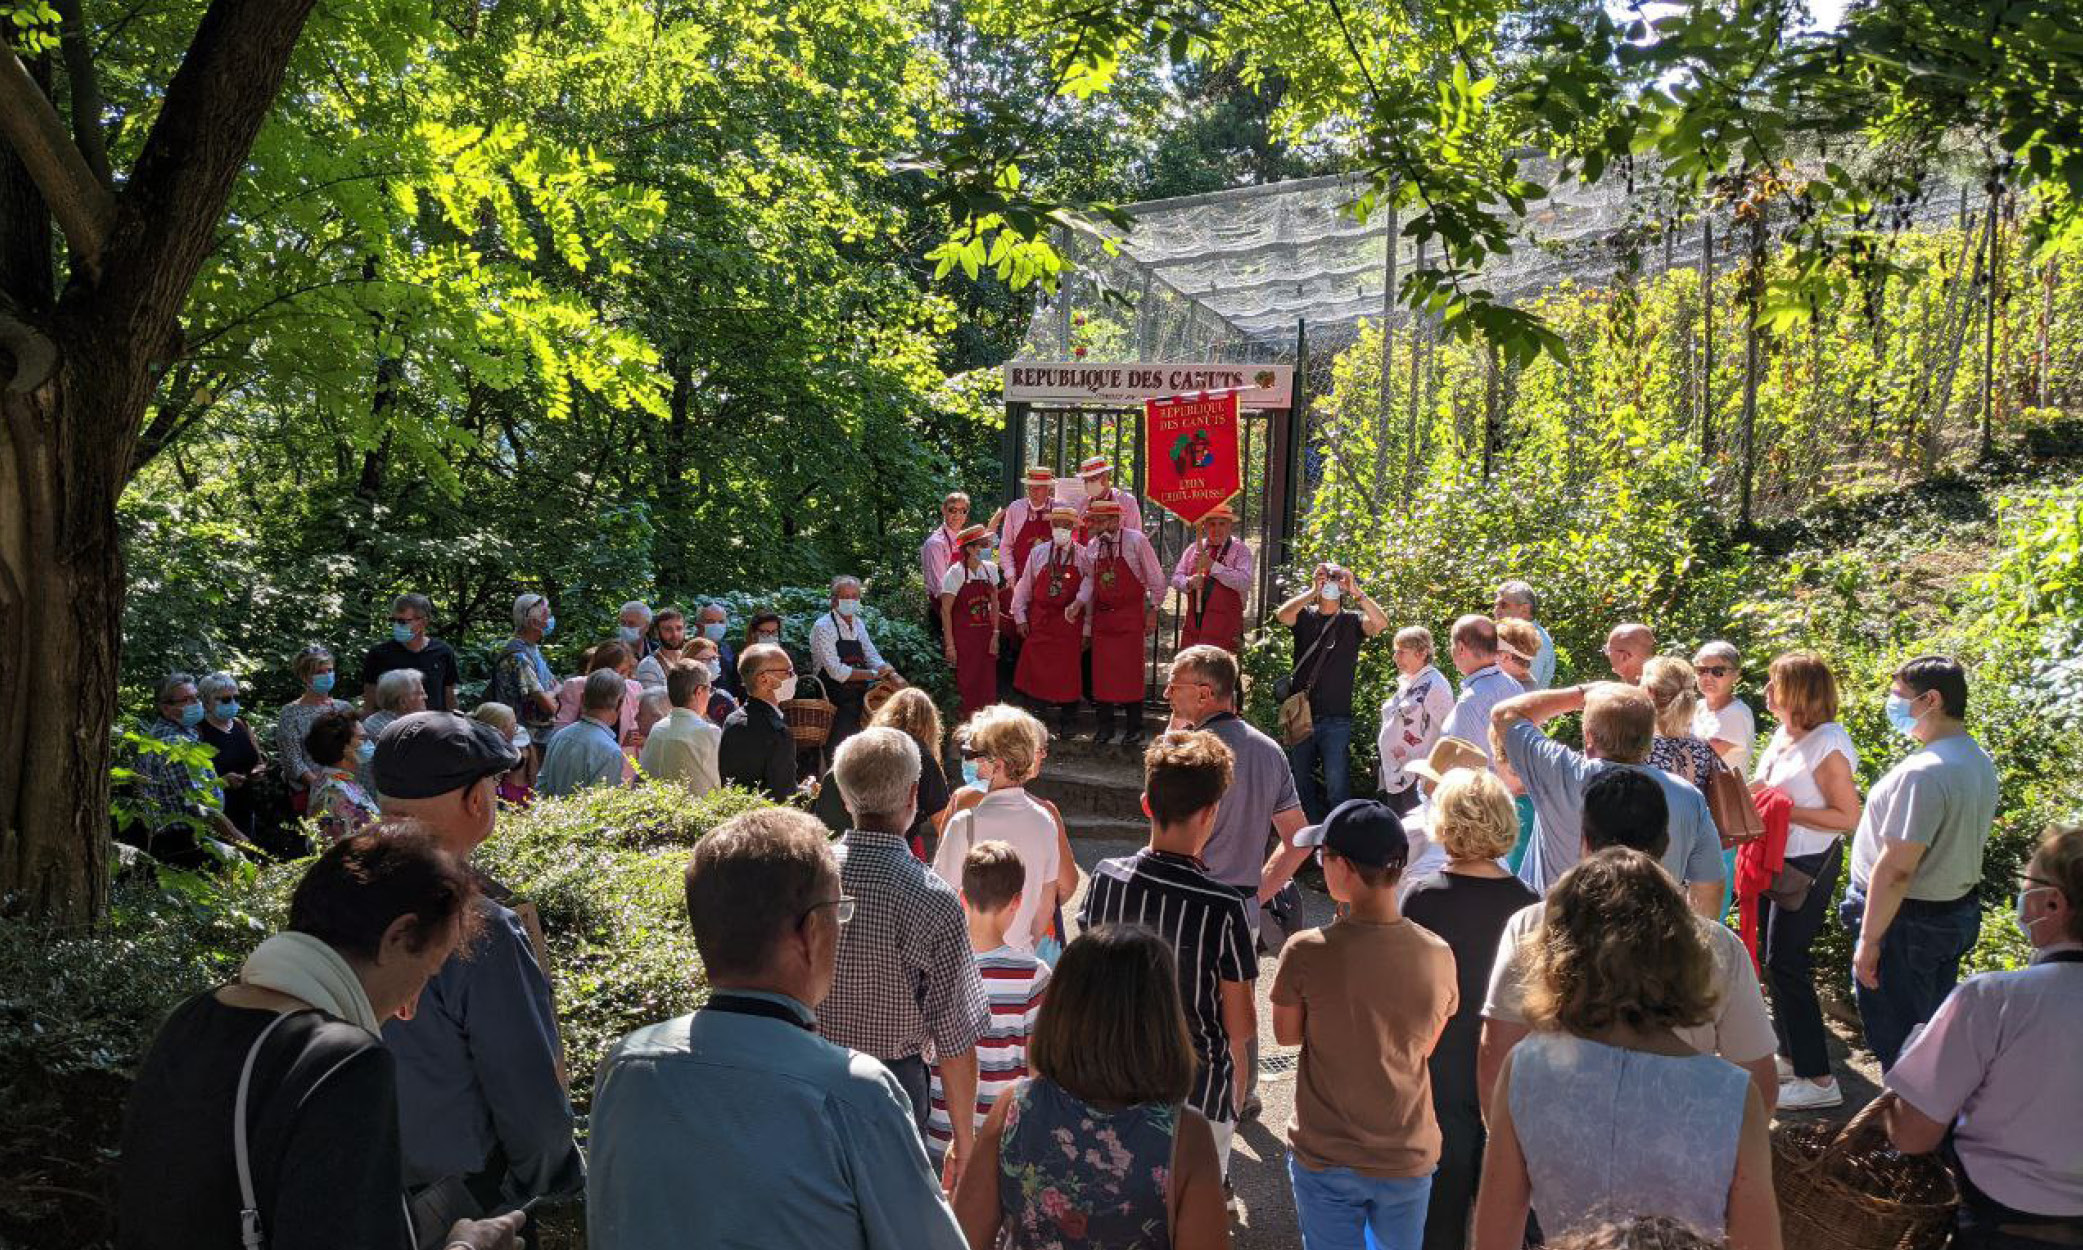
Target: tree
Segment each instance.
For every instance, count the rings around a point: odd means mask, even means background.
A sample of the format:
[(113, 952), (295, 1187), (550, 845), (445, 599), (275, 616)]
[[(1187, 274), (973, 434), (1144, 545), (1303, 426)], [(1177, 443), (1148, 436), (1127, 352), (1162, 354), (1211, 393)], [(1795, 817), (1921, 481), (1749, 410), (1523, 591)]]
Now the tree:
[[(0, 271), (0, 423), (0, 634), (0, 900), (8, 909), (82, 921), (98, 914), (106, 895), (107, 744), (117, 680), (123, 577), (116, 504), (133, 471), (133, 452), (162, 370), (182, 353), (182, 304), (208, 253), (233, 185), (274, 100), (314, 0), (211, 0), (125, 177), (118, 184), (109, 168), (92, 58), (75, 18), (53, 36), (48, 26), (15, 26), (17, 43), (0, 51)], [(54, 107), (52, 51), (62, 51), (73, 108), (70, 129)], [(53, 263), (54, 226), (65, 242), (63, 272)], [(31, 697), (62, 686), (62, 697)]]

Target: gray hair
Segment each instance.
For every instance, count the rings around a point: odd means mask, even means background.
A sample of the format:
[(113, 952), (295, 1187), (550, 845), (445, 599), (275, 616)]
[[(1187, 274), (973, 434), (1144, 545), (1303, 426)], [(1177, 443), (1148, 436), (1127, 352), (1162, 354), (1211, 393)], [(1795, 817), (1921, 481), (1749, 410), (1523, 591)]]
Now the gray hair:
[(512, 613), (514, 627), (517, 631), (526, 627), (539, 608), (546, 609), (548, 601), (545, 596), (531, 592), (519, 595), (514, 601)]
[(394, 601), (392, 611), (409, 610), (418, 614), (423, 621), (431, 622), (433, 606), (429, 596), (417, 593), (400, 594)]
[(162, 678), (155, 688), (155, 704), (164, 704), (170, 702), (174, 692), (183, 686), (191, 686), (197, 684), (194, 676), (185, 672), (174, 671)]
[(293, 673), (301, 683), (306, 682), (322, 667), (334, 665), (335, 658), (328, 648), (319, 644), (310, 644), (299, 651), (293, 662)]
[(877, 818), (888, 820), (901, 816), (912, 801), (922, 768), (919, 748), (909, 735), (891, 727), (872, 727), (851, 736), (838, 749), (833, 770), (845, 806), (857, 823)]
[(640, 613), (647, 622), (653, 619), (654, 614), (649, 605), (641, 601), (632, 600), (624, 603), (618, 611), (618, 619), (621, 615), (633, 612)]
[(582, 689), (581, 705), (583, 711), (588, 713), (615, 710), (627, 692), (627, 680), (612, 668), (595, 669), (586, 677)]
[(1704, 659), (1726, 661), (1732, 668), (1741, 671), (1741, 661), (1738, 649), (1731, 643), (1724, 640), (1712, 640), (1700, 646), (1695, 655), (1695, 660)]
[(1393, 636), (1393, 646), (1397, 648), (1409, 647), (1418, 650), (1429, 659), (1435, 654), (1435, 642), (1431, 631), (1423, 626), (1410, 626), (1400, 630)]
[(859, 592), (862, 588), (862, 582), (858, 577), (851, 575), (837, 575), (830, 582), (830, 596), (836, 598), (841, 590), (849, 588)]
[(414, 687), (425, 690), (424, 675), (419, 669), (402, 668), (388, 671), (380, 675), (375, 684), (375, 703), (378, 709), (398, 713), (403, 713), (402, 704)]
[(696, 613), (697, 619), (712, 610), (718, 612), (727, 623), (729, 616), (729, 610), (722, 602), (711, 600), (702, 604)]
[(238, 682), (228, 672), (218, 671), (203, 676), (197, 683), (198, 695), (207, 703), (220, 696), (236, 694)]
[(1526, 604), (1530, 611), (1538, 612), (1538, 602), (1536, 594), (1530, 584), (1522, 580), (1515, 579), (1504, 582), (1497, 590), (1497, 597), (1513, 602)]

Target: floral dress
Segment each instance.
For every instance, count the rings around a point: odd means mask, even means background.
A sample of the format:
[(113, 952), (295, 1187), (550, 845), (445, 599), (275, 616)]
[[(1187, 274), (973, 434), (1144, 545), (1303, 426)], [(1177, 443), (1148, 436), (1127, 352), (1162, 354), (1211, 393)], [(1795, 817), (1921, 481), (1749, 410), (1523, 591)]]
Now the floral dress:
[(1000, 1200), (1008, 1250), (1169, 1250), (1169, 1180), (1180, 1106), (1144, 1103), (1111, 1112), (1089, 1106), (1045, 1078), (1036, 1077), (1012, 1091), (1000, 1146)]

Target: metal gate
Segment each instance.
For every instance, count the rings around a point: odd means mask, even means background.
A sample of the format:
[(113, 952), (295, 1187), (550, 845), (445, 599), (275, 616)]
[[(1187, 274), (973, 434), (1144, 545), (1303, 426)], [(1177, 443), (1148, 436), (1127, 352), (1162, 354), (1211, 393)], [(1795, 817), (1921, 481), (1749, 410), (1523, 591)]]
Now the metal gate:
[[(1009, 403), (1004, 483), (1006, 498), (1018, 498), (1025, 467), (1036, 464), (1050, 465), (1060, 477), (1072, 477), (1083, 459), (1103, 454), (1115, 465), (1114, 484), (1136, 496), (1145, 530), (1168, 580), (1185, 549), (1199, 537), (1195, 531), (1144, 497), (1145, 466), (1142, 409), (1028, 405)], [(1241, 490), (1230, 506), (1237, 513), (1236, 534), (1253, 553), (1255, 581), (1245, 604), (1247, 634), (1262, 625), (1275, 599), (1274, 575), (1286, 558), (1293, 524), (1293, 489), (1297, 480), (1292, 409), (1243, 410), (1240, 414), (1239, 443)], [(1159, 610), (1159, 626), (1147, 646), (1146, 698), (1159, 699), (1170, 661), (1180, 647), (1184, 618), (1184, 595), (1169, 591)]]

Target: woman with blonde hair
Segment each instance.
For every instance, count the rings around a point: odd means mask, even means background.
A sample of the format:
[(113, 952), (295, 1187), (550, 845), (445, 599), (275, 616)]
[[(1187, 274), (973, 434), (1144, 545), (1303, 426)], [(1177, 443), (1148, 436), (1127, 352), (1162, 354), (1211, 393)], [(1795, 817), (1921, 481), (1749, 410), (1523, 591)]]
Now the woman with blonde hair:
[[(1711, 743), (1697, 734), (1694, 723), (1699, 703), (1696, 673), (1684, 659), (1660, 655), (1645, 662), (1639, 687), (1650, 695), (1655, 708), (1655, 733), (1647, 762), (1669, 775), (1684, 780), (1706, 796), (1718, 758)], [(1717, 917), (1727, 917), (1734, 894), (1736, 848), (1723, 849), (1723, 888)]]
[(279, 709), (276, 728), (278, 755), (283, 765), (283, 779), (292, 786), (292, 808), (300, 815), (307, 813), (311, 788), (323, 781), (326, 769), (311, 758), (305, 746), (305, 737), (321, 715), (352, 712), (350, 705), (331, 696), (335, 679), (335, 659), (325, 646), (313, 643), (303, 648), (293, 660), (293, 670), (302, 692), (296, 700)]
[(1477, 1063), (1487, 983), (1506, 924), (1515, 913), (1538, 902), (1540, 897), (1499, 863), (1518, 838), (1519, 822), (1513, 799), (1503, 782), (1487, 771), (1457, 769), (1449, 772), (1430, 798), (1431, 837), (1442, 845), (1449, 860), (1442, 870), (1413, 881), (1403, 899), (1404, 916), (1447, 941), (1456, 962), (1459, 997), (1458, 1011), (1448, 1022), (1429, 1061), (1433, 1104), (1441, 1135), (1441, 1152), (1430, 1195), (1424, 1243), (1428, 1250), (1459, 1250), (1464, 1247), (1487, 1137), (1482, 1118)]
[(1813, 879), (1805, 898), (1792, 907), (1765, 898), (1760, 911), (1758, 951), (1783, 1059), (1778, 1106), (1791, 1111), (1839, 1106), (1843, 1096), (1831, 1068), (1825, 1028), (1816, 990), (1812, 945), (1834, 906), (1834, 893), (1844, 858), (1843, 835), (1858, 827), (1862, 806), (1855, 780), (1858, 753), (1847, 731), (1837, 722), (1839, 687), (1827, 663), (1812, 653), (1792, 652), (1773, 659), (1765, 690), (1767, 709), (1780, 721), (1758, 758), (1752, 789), (1775, 788), (1793, 803), (1784, 855), (1786, 866)]
[[(942, 763), (945, 740), (940, 712), (930, 696), (915, 686), (897, 690), (869, 719), (868, 727), (893, 728), (908, 735), (918, 747), (921, 763), (916, 818), (907, 838), (913, 855), (922, 862), (930, 862), (926, 846), (926, 833), (940, 829), (949, 805), (949, 789)], [(852, 826), (832, 772), (828, 769), (821, 779), (811, 811), (834, 832), (844, 832)]]
[(1721, 1058), (1696, 1052), (1673, 1031), (1711, 1020), (1716, 1006), (1713, 956), (1676, 882), (1655, 860), (1638, 850), (1611, 847), (1586, 858), (1559, 880), (1547, 898), (1528, 1007), (1538, 1027), (1503, 1061), (1474, 1227), (1477, 1250), (1519, 1250), (1530, 1209), (1538, 1209), (1544, 1230), (1552, 1238), (1619, 1213), (1670, 1217), (1727, 1240), (1734, 1250), (1776, 1250), (1781, 1245), (1765, 1109), (1746, 1072)]
[(1053, 963), (1062, 950), (1056, 920), (1059, 905), (1074, 893), (1079, 877), (1062, 824), (1053, 806), (1026, 793), (1025, 784), (1037, 776), (1046, 753), (1047, 731), (1040, 721), (1020, 707), (996, 703), (973, 714), (959, 733), (966, 788), (984, 787), (980, 798), (956, 811), (944, 824), (941, 842), (933, 860), (934, 870), (959, 891), (964, 860), (972, 847), (986, 841), (1006, 842), (1015, 849), (1025, 868), (1027, 885), (1005, 939), (1008, 945)]

